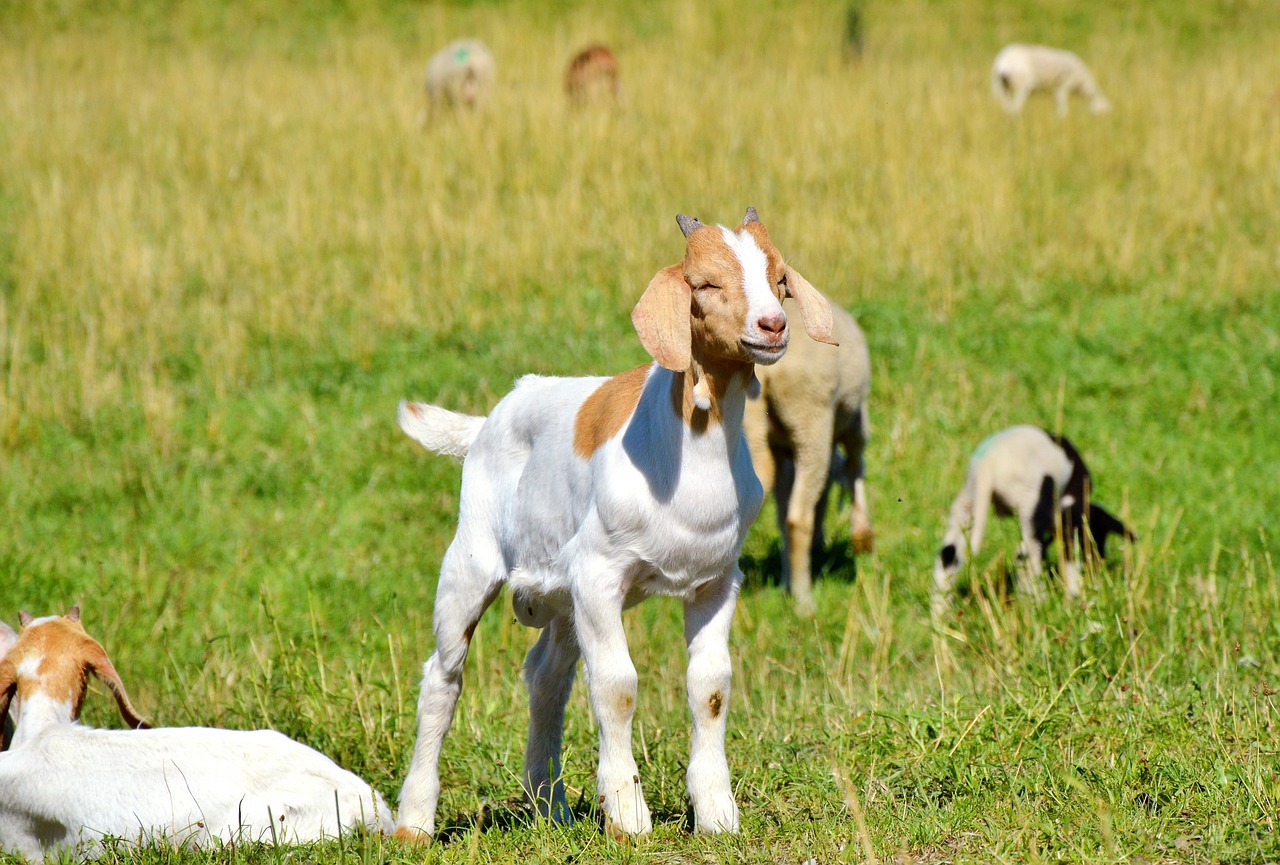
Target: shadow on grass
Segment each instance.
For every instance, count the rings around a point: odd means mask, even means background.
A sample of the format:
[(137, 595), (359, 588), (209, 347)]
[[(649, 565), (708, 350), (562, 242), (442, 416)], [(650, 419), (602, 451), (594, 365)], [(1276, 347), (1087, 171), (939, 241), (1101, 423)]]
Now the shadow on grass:
[[(744, 574), (743, 594), (780, 586), (782, 582), (782, 565), (783, 559), (781, 538), (774, 538), (769, 543), (767, 552), (762, 556), (744, 551), (740, 559), (740, 566)], [(857, 578), (857, 563), (847, 538), (830, 544), (826, 544), (811, 558), (814, 581), (830, 579), (851, 585)]]

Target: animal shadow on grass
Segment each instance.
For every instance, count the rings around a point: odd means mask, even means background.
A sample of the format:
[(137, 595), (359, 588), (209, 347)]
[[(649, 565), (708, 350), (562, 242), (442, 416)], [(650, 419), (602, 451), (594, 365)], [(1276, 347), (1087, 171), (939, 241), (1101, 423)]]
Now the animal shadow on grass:
[[(534, 827), (539, 821), (550, 826), (546, 819), (537, 817), (525, 798), (517, 793), (500, 800), (483, 798), (477, 811), (458, 813), (453, 819), (442, 824), (435, 834), (435, 843), (448, 846), (476, 830), (483, 832), (491, 830), (506, 832)], [(687, 808), (671, 808), (650, 802), (652, 819), (655, 827), (661, 824), (677, 824), (692, 834), (694, 827), (692, 810)], [(584, 823), (604, 831), (603, 815), (589, 798), (590, 790), (584, 789), (570, 808), (575, 825)]]
[[(762, 557), (744, 551), (740, 560), (740, 567), (744, 574), (743, 592), (751, 592), (782, 585), (783, 559), (783, 546), (780, 538), (772, 538), (769, 543), (768, 550)], [(847, 537), (841, 537), (834, 541), (822, 544), (820, 548), (811, 551), (812, 572), (815, 579), (834, 579), (851, 585), (857, 578), (857, 564)]]

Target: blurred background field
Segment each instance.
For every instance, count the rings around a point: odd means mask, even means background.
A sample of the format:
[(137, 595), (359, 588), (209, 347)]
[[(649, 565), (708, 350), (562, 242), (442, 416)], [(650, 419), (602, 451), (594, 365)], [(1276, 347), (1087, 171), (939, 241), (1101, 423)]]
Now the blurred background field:
[[(609, 373), (646, 360), (627, 315), (651, 275), (683, 254), (675, 213), (733, 224), (754, 204), (789, 262), (862, 322), (874, 360), (869, 480), (879, 548), (856, 566), (838, 548), (817, 588), (818, 616), (797, 620), (776, 585), (777, 538), (768, 510), (747, 542), (728, 747), (745, 823), (741, 838), (690, 837), (682, 778), (688, 743), (678, 606), (654, 600), (628, 619), (641, 688), (635, 743), (659, 829), (634, 848), (603, 840), (591, 815), (595, 738), (581, 681), (568, 711), (566, 774), (583, 820), (571, 831), (532, 825), (517, 796), (526, 715), (518, 668), (531, 638), (501, 601), (477, 634), (459, 715), (444, 755), (443, 842), (423, 851), (370, 840), (296, 856), (407, 861), (1269, 861), (1279, 859), (1280, 613), (1275, 516), (1280, 510), (1280, 5), (1270, 1), (860, 3), (864, 54), (846, 54), (847, 3), (702, 3), (80, 2), (0, 3), (0, 620), (81, 603), (88, 628), (106, 643), (142, 711), (159, 723), (276, 727), (322, 749), (394, 798), (409, 762), (419, 666), (429, 652), (434, 577), (456, 517), (459, 468), (423, 452), (394, 427), (395, 401), (406, 395), (484, 414), (521, 373)], [(1065, 431), (1089, 460), (1099, 496), (1142, 535), (1087, 580), (1085, 603), (1030, 605), (1001, 591), (1017, 533), (999, 524), (946, 628), (928, 625), (932, 557), (970, 450), (991, 431), (1022, 421)], [(1012, 119), (990, 97), (989, 62), (1007, 41), (1040, 41), (1080, 52), (1116, 108), (1058, 118), (1045, 98)], [(498, 58), (498, 87), (484, 111), (422, 128), (422, 71), (431, 52), (458, 35), (483, 38)], [(590, 41), (606, 41), (622, 62), (622, 109), (570, 111), (560, 86), (568, 56)], [(217, 858), (278, 860), (296, 855), (242, 848)], [(86, 709), (92, 724), (114, 723), (101, 692)], [(200, 857), (152, 850), (119, 858), (191, 862)]]

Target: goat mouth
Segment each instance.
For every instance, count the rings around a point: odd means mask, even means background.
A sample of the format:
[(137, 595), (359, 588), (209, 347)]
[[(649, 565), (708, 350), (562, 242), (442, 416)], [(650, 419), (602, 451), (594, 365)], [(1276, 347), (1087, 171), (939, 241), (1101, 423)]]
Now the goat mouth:
[(757, 363), (768, 364), (774, 363), (782, 357), (786, 350), (789, 342), (786, 338), (776, 343), (751, 340), (744, 338), (739, 341)]

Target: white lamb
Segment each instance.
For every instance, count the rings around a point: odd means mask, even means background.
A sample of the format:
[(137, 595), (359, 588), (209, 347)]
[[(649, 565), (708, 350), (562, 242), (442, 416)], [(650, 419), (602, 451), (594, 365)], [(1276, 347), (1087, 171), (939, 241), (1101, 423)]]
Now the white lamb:
[(1081, 573), (1074, 558), (1077, 541), (1086, 550), (1086, 537), (1092, 537), (1100, 556), (1105, 557), (1107, 538), (1114, 533), (1131, 540), (1136, 536), (1118, 519), (1091, 500), (1091, 476), (1078, 451), (1065, 437), (1052, 435), (1037, 427), (1021, 424), (996, 433), (982, 442), (972, 456), (964, 486), (955, 499), (935, 568), (935, 610), (947, 607), (955, 576), (964, 560), (966, 531), (970, 554), (977, 554), (982, 544), (989, 510), (993, 505), (1000, 516), (1017, 516), (1021, 527), (1023, 565), (1020, 576), (1021, 589), (1036, 598), (1042, 593), (1038, 581), (1045, 552), (1056, 536), (1062, 536), (1061, 573), (1066, 594), (1074, 598), (1081, 590)]
[(515, 614), (523, 623), (543, 631), (524, 664), (531, 708), (524, 785), (540, 814), (565, 822), (571, 819), (560, 769), (564, 713), (579, 656), (583, 657), (600, 738), (597, 791), (607, 830), (616, 835), (645, 834), (652, 826), (631, 744), (638, 681), (622, 622), (623, 610), (654, 594), (675, 597), (684, 602), (688, 700), (693, 722), (687, 780), (697, 831), (738, 831), (739, 816), (724, 750), (731, 672), (728, 638), (742, 576), (737, 563), (743, 540), (764, 498), (742, 434), (742, 417), (755, 366), (781, 359), (791, 337), (781, 298), (795, 296), (810, 336), (830, 341), (831, 311), (825, 299), (782, 259), (752, 207), (735, 229), (677, 217), (687, 240), (684, 260), (657, 272), (633, 311), (632, 320), (642, 343), (655, 362), (610, 378), (523, 377), (487, 418), (464, 416), (427, 404), (402, 403), (398, 419), (405, 432), (433, 451), (465, 457), (458, 530), (443, 559), (433, 614), (436, 649), (424, 667), (415, 751), (401, 797), (399, 836), (416, 839), (433, 834), (440, 790), (439, 757), (461, 691), (464, 662), (477, 621), (505, 584), (510, 583)]
[(1089, 100), (1090, 110), (1097, 114), (1111, 110), (1111, 104), (1101, 91), (1091, 73), (1079, 56), (1070, 51), (1038, 45), (1028, 45), (1015, 43), (1007, 46), (996, 55), (992, 70), (992, 87), (994, 95), (1010, 113), (1019, 113), (1030, 94), (1039, 91), (1053, 92), (1059, 114), (1065, 116), (1068, 112), (1068, 101), (1071, 93), (1079, 93)]
[[(748, 403), (745, 418), (746, 433), (756, 471), (765, 489), (775, 489), (779, 529), (784, 545), (783, 579), (795, 597), (798, 612), (813, 612), (811, 562), (823, 547), (823, 522), (830, 483), (838, 477), (852, 495), (850, 535), (855, 553), (871, 552), (874, 540), (864, 479), (864, 451), (868, 436), (867, 401), (870, 389), (870, 361), (865, 336), (851, 315), (833, 304), (833, 335), (839, 346), (821, 344), (798, 332), (792, 339), (787, 354), (779, 363), (756, 370), (762, 387), (761, 398)], [(788, 300), (783, 305), (789, 316), (794, 312), (794, 301)]]
[[(94, 856), (107, 837), (133, 844), (155, 841), (194, 847), (210, 846), (213, 841), (309, 842), (355, 829), (390, 832), (395, 824), (384, 801), (370, 786), (320, 753), (273, 731), (236, 731), (193, 727), (149, 729), (131, 704), (121, 680), (100, 644), (84, 632), (75, 606), (63, 617), (21, 618), (22, 629), (14, 646), (0, 664), (0, 714), (12, 707), (17, 723), (11, 749), (0, 755), (0, 849), (40, 862), (47, 856)], [(129, 730), (94, 729), (76, 722), (91, 672), (111, 690)]]
[(425, 83), (429, 112), (432, 118), (443, 109), (474, 108), (486, 99), (493, 86), (496, 68), (493, 55), (484, 43), (476, 39), (461, 39), (451, 42), (431, 57), (427, 65)]

